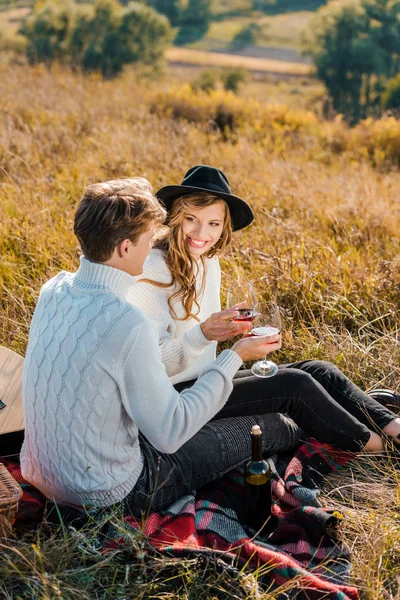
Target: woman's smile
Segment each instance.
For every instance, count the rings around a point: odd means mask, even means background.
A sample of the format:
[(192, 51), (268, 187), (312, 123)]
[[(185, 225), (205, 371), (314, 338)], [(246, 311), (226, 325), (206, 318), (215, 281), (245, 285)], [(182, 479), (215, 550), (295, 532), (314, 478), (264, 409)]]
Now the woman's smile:
[(204, 240), (199, 240), (195, 238), (187, 236), (186, 239), (189, 245), (196, 248), (203, 249), (209, 242), (210, 241)]

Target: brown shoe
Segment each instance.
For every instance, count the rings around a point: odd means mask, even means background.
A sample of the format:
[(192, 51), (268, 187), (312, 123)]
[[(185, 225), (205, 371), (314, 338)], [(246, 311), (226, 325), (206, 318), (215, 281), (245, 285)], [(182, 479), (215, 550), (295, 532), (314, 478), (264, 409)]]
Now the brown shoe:
[(392, 390), (384, 389), (376, 389), (371, 392), (370, 391), (368, 395), (380, 403), (394, 412), (400, 412), (400, 395)]

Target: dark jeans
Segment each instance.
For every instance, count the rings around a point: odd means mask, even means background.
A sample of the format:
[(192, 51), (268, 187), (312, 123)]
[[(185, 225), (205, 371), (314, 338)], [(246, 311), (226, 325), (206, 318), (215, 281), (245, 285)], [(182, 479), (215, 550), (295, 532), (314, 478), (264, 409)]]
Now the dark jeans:
[[(320, 361), (303, 361), (280, 366), (277, 376), (266, 379), (253, 376), (250, 371), (239, 371), (233, 380), (234, 388), (225, 406), (217, 415), (174, 454), (164, 454), (159, 452), (141, 436), (141, 446), (145, 464), (140, 477), (134, 488), (125, 500), (127, 510), (138, 516), (151, 510), (160, 510), (190, 491), (218, 478), (250, 458), (251, 454), (251, 444), (250, 431), (253, 424), (260, 424), (263, 431), (264, 451), (269, 454), (295, 447), (306, 434), (350, 452), (357, 452), (368, 442), (371, 430), (379, 431), (397, 416), (363, 392), (331, 363)], [(193, 385), (194, 381), (188, 381), (175, 386), (178, 391)]]

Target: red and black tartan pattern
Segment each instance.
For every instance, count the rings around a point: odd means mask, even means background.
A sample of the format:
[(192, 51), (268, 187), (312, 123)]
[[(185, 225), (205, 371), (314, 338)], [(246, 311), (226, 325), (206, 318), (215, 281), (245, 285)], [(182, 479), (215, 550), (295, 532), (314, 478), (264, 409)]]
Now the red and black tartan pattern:
[[(124, 517), (129, 528), (140, 529), (152, 547), (169, 556), (202, 556), (228, 568), (240, 569), (244, 566), (258, 570), (258, 581), (272, 591), (296, 578), (296, 588), (281, 594), (281, 598), (308, 600), (326, 599), (335, 600), (355, 600), (359, 598), (357, 589), (349, 584), (350, 557), (346, 548), (336, 537), (341, 517), (336, 511), (321, 509), (317, 499), (323, 477), (343, 466), (353, 456), (310, 438), (298, 448), (295, 454), (280, 454), (271, 464), (273, 476), (274, 515), (276, 519), (276, 527), (268, 539), (253, 536), (257, 533), (245, 526), (243, 474), (239, 469), (181, 499), (164, 511), (151, 513), (144, 523), (131, 516)], [(45, 499), (35, 488), (23, 482), (18, 464), (9, 461), (4, 463), (23, 488), (23, 495), (15, 520), (20, 524), (38, 522), (43, 518)], [(121, 537), (121, 531), (115, 531), (115, 546), (127, 543)], [(104, 550), (110, 547), (109, 530)]]

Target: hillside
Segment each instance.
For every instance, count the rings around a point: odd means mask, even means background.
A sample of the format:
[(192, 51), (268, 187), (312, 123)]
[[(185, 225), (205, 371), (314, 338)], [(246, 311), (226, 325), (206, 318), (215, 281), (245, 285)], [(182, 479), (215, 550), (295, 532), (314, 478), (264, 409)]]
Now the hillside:
[[(245, 55), (263, 58), (288, 60), (306, 62), (299, 52), (299, 35), (308, 22), (314, 11), (327, 2), (318, 0), (277, 0), (271, 3), (263, 1), (259, 2), (252, 0), (238, 0), (231, 2), (224, 0), (215, 0), (213, 7), (213, 19), (209, 29), (204, 38), (190, 45), (193, 48), (211, 51), (232, 51), (234, 37), (244, 28), (255, 23), (259, 29), (256, 43), (240, 48), (237, 52)], [(262, 7), (262, 10), (255, 10), (255, 6)]]

